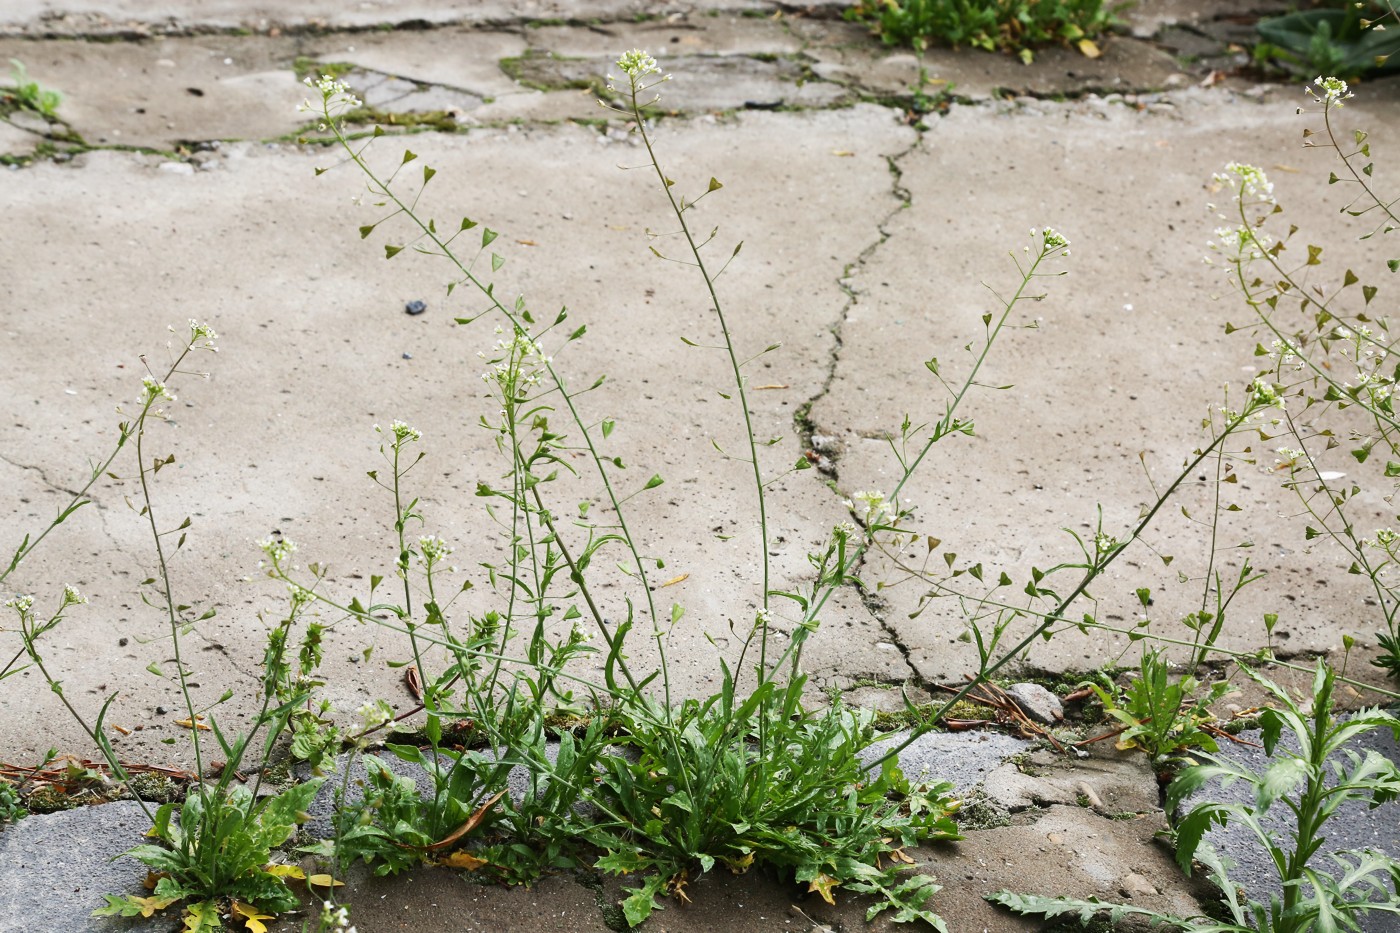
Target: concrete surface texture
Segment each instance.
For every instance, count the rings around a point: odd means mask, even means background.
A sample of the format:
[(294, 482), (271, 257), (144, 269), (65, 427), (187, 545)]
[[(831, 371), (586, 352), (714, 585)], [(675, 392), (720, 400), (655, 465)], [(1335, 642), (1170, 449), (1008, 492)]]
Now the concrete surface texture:
[[(442, 2), (169, 3), (0, 2), (0, 54), (65, 96), (53, 121), (17, 110), (0, 123), (5, 301), (0, 307), (0, 481), (12, 547), (71, 497), (149, 371), (164, 366), (166, 328), (195, 317), (218, 329), (220, 353), (171, 381), (178, 400), (147, 438), (148, 456), (175, 454), (154, 490), (163, 525), (193, 522), (171, 569), (179, 601), (217, 614), (185, 636), (196, 696), (233, 727), (250, 715), (267, 628), (285, 611), (285, 594), (261, 575), (256, 540), (283, 534), (328, 570), (325, 586), (347, 600), (393, 569), (392, 501), (364, 475), (381, 465), (374, 425), (404, 419), (423, 431), (427, 459), (412, 476), (429, 532), (450, 540), (472, 589), (461, 609), (487, 609), (493, 594), (480, 564), (500, 560), (502, 539), (472, 493), (508, 468), (478, 420), (492, 409), (479, 381), (492, 324), (453, 325), (482, 307), (462, 290), (444, 296), (448, 267), (408, 253), (385, 263), (379, 234), (363, 243), (355, 228), (380, 219), (354, 170), (333, 149), (303, 144), (302, 76), (331, 67), (363, 96), (389, 134), (369, 151), (391, 168), (407, 145), (438, 172), (424, 202), (439, 219), (466, 214), (501, 232), (496, 291), (589, 327), (555, 359), (576, 388), (609, 379), (581, 400), (591, 420), (617, 419), (607, 452), (666, 484), (631, 503), (645, 552), (665, 561), (658, 601), (687, 609), (667, 641), (679, 694), (707, 695), (758, 605), (756, 526), (746, 464), (718, 455), (743, 443), (722, 357), (710, 350), (718, 330), (692, 271), (651, 257), (648, 231), (669, 229), (663, 198), (644, 171), (635, 133), (594, 99), (613, 58), (629, 46), (649, 48), (671, 74), (654, 134), (668, 173), (693, 194), (713, 175), (725, 185), (695, 210), (724, 252), (746, 243), (720, 288), (740, 347), (782, 346), (749, 369), (752, 413), (770, 473), (808, 456), (821, 465), (768, 487), (775, 587), (792, 588), (856, 491), (891, 488), (899, 423), (935, 420), (946, 399), (923, 363), (935, 355), (955, 377), (1015, 274), (1028, 227), (1055, 226), (1073, 242), (1065, 268), (994, 350), (980, 381), (1012, 388), (969, 395), (977, 435), (943, 441), (902, 497), (942, 550), (1016, 579), (1077, 556), (1067, 533), (1123, 532), (1205, 435), (1199, 421), (1256, 373), (1253, 340), (1223, 332), (1249, 315), (1219, 268), (1201, 263), (1222, 196), (1210, 176), (1235, 159), (1267, 168), (1289, 221), (1360, 269), (1381, 254), (1345, 222), (1328, 151), (1301, 151), (1300, 89), (1205, 71), (1196, 61), (1237, 61), (1231, 23), (1250, 3), (1141, 2), (1098, 59), (1050, 48), (1029, 68), (1008, 57), (932, 49), (923, 62), (934, 109), (920, 120), (910, 109), (921, 62), (838, 17), (842, 3)], [(129, 466), (121, 466), (6, 584), (44, 599), (72, 582), (92, 599), (48, 637), (49, 658), (71, 700), (90, 715), (115, 692), (107, 720), (123, 759), (189, 767), (176, 689), (147, 669), (174, 667), (169, 638), (138, 585), (154, 568)], [(1195, 896), (1151, 835), (1162, 823), (1146, 765), (1116, 762), (1144, 786), (1120, 819), (1077, 806), (1079, 777), (1031, 781), (994, 742), (977, 780), (1012, 822), (921, 856), (945, 884), (936, 903), (953, 930), (1031, 929), (979, 900), (996, 887), (1146, 899), (1175, 910)], [(1265, 453), (1232, 491), (1243, 510), (1222, 528), (1224, 575), (1238, 573), (1242, 553), (1269, 576), (1240, 595), (1221, 645), (1244, 652), (1264, 647), (1263, 612), (1280, 613), (1273, 639), (1281, 657), (1340, 656), (1343, 635), (1358, 637), (1350, 671), (1365, 672), (1372, 631), (1355, 627), (1366, 595), (1337, 552), (1309, 546)], [(960, 608), (949, 599), (919, 610), (926, 588), (911, 583), (833, 598), (804, 654), (814, 690), (887, 703), (901, 684), (924, 696), (976, 669)], [(361, 930), (398, 929), (451, 910), (483, 929), (597, 929), (610, 894), (560, 879), (529, 892), (484, 890), (439, 871), (397, 886), (371, 881), (354, 900)], [(1208, 533), (1173, 506), (1141, 547), (1095, 588), (1101, 618), (1132, 624), (1138, 587), (1151, 587), (1159, 632), (1199, 605)], [(656, 930), (714, 929), (715, 915), (759, 929), (858, 929), (863, 906), (800, 903), (769, 878), (705, 878), (693, 905), (657, 915)], [(342, 717), (376, 696), (410, 708), (393, 633), (341, 624), (328, 635), (324, 692)], [(90, 742), (31, 670), (0, 683), (0, 761), (36, 762), (48, 748), (91, 756)], [(1128, 639), (1068, 632), (1031, 650), (1027, 670), (1068, 676), (1137, 657)], [(1341, 114), (1346, 126), (1367, 128), (1381, 164), (1400, 147), (1400, 84), (1368, 82)], [(0, 846), (69, 844), (67, 816), (36, 817), (0, 831)], [(1385, 526), (1392, 511), (1375, 486), (1357, 501), (1359, 522)], [(1178, 503), (1197, 515), (1209, 510), (1213, 486), (1200, 475)], [(5, 877), (0, 905), (32, 904), (29, 882)], [(560, 509), (598, 496), (586, 481), (558, 487)], [(886, 555), (861, 568), (867, 581), (902, 577)], [(620, 577), (603, 589), (614, 619), (625, 611)], [(57, 915), (45, 929), (108, 929)]]

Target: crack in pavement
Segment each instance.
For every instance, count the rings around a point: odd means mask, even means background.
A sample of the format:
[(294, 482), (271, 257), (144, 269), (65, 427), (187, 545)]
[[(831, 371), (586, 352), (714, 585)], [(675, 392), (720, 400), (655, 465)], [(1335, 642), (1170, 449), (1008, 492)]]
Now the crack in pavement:
[[(890, 190), (899, 203), (877, 222), (878, 237), (845, 266), (837, 285), (847, 297), (834, 322), (827, 328), (833, 340), (825, 376), (816, 392), (795, 410), (793, 423), (804, 450), (818, 454), (818, 466), (828, 477), (826, 487), (842, 500), (852, 519), (858, 526), (865, 527), (865, 522), (840, 487), (838, 431), (822, 431), (812, 418), (813, 409), (832, 392), (844, 345), (843, 332), (851, 311), (858, 300), (858, 293), (851, 283), (851, 273), (866, 264), (892, 236), (886, 226), (898, 214), (912, 205), (912, 195), (902, 184), (902, 171), (897, 164), (899, 160), (923, 146), (925, 130), (916, 130), (917, 135), (913, 143), (901, 151), (885, 157), (891, 181)], [(884, 600), (858, 580), (847, 585), (857, 594), (861, 605), (900, 654), (909, 672), (909, 677), (895, 682), (916, 684), (924, 688), (930, 687), (911, 659), (911, 650), (895, 630), (886, 623), (884, 613), (888, 607)], [(858, 578), (866, 562), (866, 551), (862, 553), (852, 573)]]

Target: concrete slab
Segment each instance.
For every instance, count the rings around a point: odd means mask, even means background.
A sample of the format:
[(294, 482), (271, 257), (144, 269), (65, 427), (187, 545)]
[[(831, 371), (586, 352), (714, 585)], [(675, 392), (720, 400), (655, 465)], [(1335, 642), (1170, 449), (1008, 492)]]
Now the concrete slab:
[(57, 113), (88, 143), (171, 149), (182, 140), (269, 138), (290, 134), (309, 120), (295, 109), (309, 90), (298, 83), (290, 67), (296, 51), (290, 41), (261, 39), (255, 44), (230, 35), (158, 38), (142, 42), (30, 41), (0, 38), (0, 57), (23, 60), (33, 79), (64, 94)]
[[(329, 565), (336, 584), (363, 592), (369, 574), (385, 572), (374, 557), (386, 503), (361, 476), (378, 461), (371, 424), (403, 417), (420, 423), (440, 461), (421, 492), (441, 534), (463, 542), (489, 534), (466, 491), (497, 475), (489, 441), (464, 406), (482, 402), (458, 373), (477, 368), (472, 334), (449, 334), (451, 317), (472, 312), (474, 303), (439, 298), (446, 269), (381, 262), (352, 229), (371, 209), (345, 206), (362, 186), (341, 168), (313, 189), (312, 168), (330, 162), (325, 151), (243, 145), (220, 148), (214, 171), (174, 176), (130, 155), (93, 151), (70, 166), (36, 165), (10, 202), (13, 221), (39, 232), (15, 259), (29, 267), (4, 326), (11, 353), (52, 340), (52, 327), (80, 326), (92, 342), (65, 347), (51, 369), (11, 397), (7, 458), (20, 465), (77, 464), (102, 442), (112, 400), (126, 397), (145, 342), (134, 338), (194, 314), (221, 322), (225, 345), (209, 384), (180, 378), (175, 423), (158, 426), (150, 443), (181, 443), (165, 509), (191, 514), (196, 526), (179, 561), (180, 587), (203, 607), (221, 606), (218, 627), (196, 636), (201, 689), (217, 693), (263, 650), (259, 612), (276, 612), (277, 592), (259, 581), (252, 541), (278, 531), (307, 543), (302, 555)], [(720, 399), (700, 388), (685, 407), (655, 389), (653, 364), (693, 373), (699, 386), (723, 386), (716, 359), (681, 344), (677, 332), (702, 343), (714, 336), (687, 280), (662, 265), (633, 266), (644, 228), (662, 224), (650, 186), (615, 165), (637, 158), (631, 145), (582, 127), (414, 138), (424, 161), (441, 167), (442, 205), (498, 220), (511, 261), (501, 287), (561, 296), (597, 336), (569, 351), (578, 373), (607, 372), (617, 387), (593, 396), (620, 424), (610, 444), (628, 461), (648, 464), (668, 477), (667, 496), (652, 500), (647, 526), (666, 529), (698, 506), (701, 524), (735, 540), (656, 538), (650, 547), (687, 581), (657, 595), (664, 609), (683, 601), (690, 615), (670, 638), (678, 681), (699, 690), (716, 676), (706, 634), (737, 654), (730, 624), (748, 624), (731, 597), (752, 552), (752, 528), (706, 497), (704, 479), (719, 476), (723, 496), (741, 487), (743, 470), (690, 447), (714, 435), (731, 447)], [(839, 308), (843, 299), (836, 280), (844, 263), (867, 246), (877, 221), (895, 207), (883, 161), (914, 139), (886, 110), (864, 108), (807, 114), (785, 157), (773, 162), (772, 132), (789, 118), (768, 114), (665, 128), (660, 139), (678, 176), (731, 178), (733, 205), (760, 223), (743, 222), (750, 239), (778, 237), (795, 207), (811, 230), (840, 215), (814, 248), (779, 248), (757, 263), (732, 269), (733, 294), (759, 296), (739, 320), (740, 340), (786, 343), (762, 377), (783, 388), (754, 394), (767, 434), (789, 436), (775, 462), (795, 462), (801, 450), (789, 427), (793, 411), (818, 388), (832, 337), (812, 307)], [(120, 492), (102, 492), (96, 509), (69, 522), (67, 550), (37, 556), (14, 585), (42, 591), (54, 578), (76, 581), (108, 608), (77, 642), (55, 632), (55, 645), (72, 644), (71, 692), (121, 684), (120, 724), (168, 727), (177, 706), (167, 686), (140, 671), (151, 661), (140, 641), (160, 634), (122, 583), (78, 566), (100, 552), (135, 580), (146, 578), (140, 525), (125, 514)], [(838, 501), (819, 485), (785, 480), (772, 488), (777, 573), (802, 574), (806, 553), (843, 514)], [(408, 697), (378, 660), (397, 653), (379, 633), (343, 630), (326, 657), (335, 705), (353, 710), (377, 691), (402, 703)], [(831, 635), (859, 672), (888, 675), (898, 653), (865, 640), (858, 646)], [(874, 631), (855, 600), (833, 607), (827, 622), (852, 633)], [(85, 430), (59, 436), (40, 429), (55, 404)], [(95, 244), (78, 277), (59, 258), (66, 242)], [(307, 381), (327, 378), (354, 386), (328, 406)], [(0, 741), (22, 758), (42, 753), (36, 739), (7, 734)], [(659, 448), (642, 423), (668, 423), (679, 446)], [(100, 244), (114, 237), (152, 264), (116, 259)], [(282, 375), (271, 397), (251, 388), (270, 365)], [(372, 667), (345, 661), (375, 642), (382, 647)], [(401, 312), (408, 299), (427, 298), (430, 312), (414, 319)], [(76, 654), (96, 651), (118, 666), (108, 674)], [(262, 476), (290, 479), (273, 504)], [(817, 671), (822, 682), (842, 681), (836, 667)], [(78, 744), (81, 736), (61, 732), (44, 740)], [(534, 150), (529, 164), (514, 160), (521, 144)], [(56, 501), (35, 491), (36, 512)], [(273, 436), (301, 438), (285, 448)]]
[[(1098, 503), (1104, 504), (1104, 529), (1121, 535), (1152, 496), (1138, 457), (1140, 450), (1160, 487), (1201, 441), (1197, 419), (1182, 416), (1223, 403), (1222, 385), (1252, 378), (1251, 342), (1224, 336), (1224, 324), (1246, 318), (1218, 269), (1201, 263), (1213, 217), (1210, 176), (1232, 158), (1272, 168), (1280, 199), (1296, 222), (1305, 217), (1308, 241), (1344, 244), (1349, 256), (1378, 258), (1337, 222), (1321, 152), (1297, 151), (1304, 125), (1292, 101), (1197, 90), (1156, 100), (1168, 107), (1091, 99), (955, 109), (896, 163), (910, 204), (882, 227), (889, 239), (847, 278), (856, 296), (840, 330), (842, 346), (830, 390), (812, 409), (817, 432), (839, 439), (838, 486), (849, 495), (866, 488), (890, 489), (895, 463), (886, 441), (906, 410), (917, 424), (940, 414), (943, 396), (921, 363), (937, 355), (952, 374), (967, 371), (963, 345), (980, 337), (980, 314), (998, 306), (979, 281), (1004, 292), (1015, 286), (1016, 268), (994, 258), (998, 244), (1017, 249), (1027, 227), (1053, 224), (1073, 241), (1068, 277), (1044, 281), (1048, 300), (1026, 307), (1020, 321), (1040, 326), (1008, 334), (982, 378), (1015, 388), (971, 397), (978, 438), (957, 437), (941, 443), (904, 500), (920, 509), (922, 531), (942, 540), (941, 549), (987, 561), (986, 579), (1009, 571), (1019, 593), (1032, 565), (1047, 568), (1077, 553), (1063, 528), (1091, 534)], [(1226, 577), (1237, 575), (1241, 553), (1270, 577), (1241, 593), (1221, 645), (1247, 651), (1262, 644), (1262, 613), (1280, 611), (1276, 643), (1285, 654), (1340, 650), (1344, 621), (1366, 597), (1337, 554), (1304, 548), (1301, 523), (1277, 514), (1287, 509), (1267, 457), (1242, 475), (1236, 500), (1247, 517), (1224, 525), (1225, 540), (1257, 545), (1228, 558)], [(1143, 548), (1095, 589), (1102, 621), (1130, 625), (1138, 616), (1134, 589), (1149, 585), (1163, 631), (1199, 603), (1205, 551), (1200, 526), (1181, 518), (1179, 506), (1201, 515), (1210, 490), (1196, 476), (1149, 539), (1156, 552), (1179, 557), (1169, 568)], [(882, 616), (921, 674), (935, 680), (956, 680), (974, 659), (951, 599), (912, 619), (925, 590), (904, 587), (884, 592)], [(1127, 654), (1128, 639), (1068, 632), (1030, 654), (1031, 665), (1054, 671), (1076, 670)], [(1376, 84), (1372, 96), (1345, 117), (1382, 135), (1392, 147), (1400, 105), (1390, 84)], [(1388, 514), (1379, 498), (1357, 500), (1358, 522), (1385, 524)], [(1081, 175), (1087, 165), (1103, 169), (1091, 181)], [(876, 578), (891, 568), (885, 563), (871, 566)]]
[[(0, 469), (12, 529), (37, 529), (69, 498), (148, 371), (161, 371), (164, 327), (197, 317), (220, 330), (223, 353), (174, 378), (170, 421), (150, 426), (142, 456), (176, 454), (154, 490), (161, 528), (193, 520), (171, 578), (192, 615), (215, 608), (181, 643), (195, 701), (233, 730), (250, 721), (266, 631), (285, 613), (285, 593), (259, 576), (254, 540), (283, 534), (328, 570), (324, 586), (346, 602), (394, 572), (393, 503), (362, 474), (381, 466), (372, 425), (402, 418), (421, 428), (429, 457), (411, 477), (430, 532), (451, 540), (472, 589), (451, 610), (455, 626), (497, 604), (484, 564), (501, 562), (505, 545), (472, 493), (505, 469), (477, 420), (495, 409), (476, 381), (491, 331), (449, 323), (482, 308), (461, 290), (445, 296), (446, 267), (381, 258), (384, 230), (362, 243), (355, 227), (381, 219), (337, 153), (277, 140), (300, 125), (297, 58), (352, 65), (378, 85), (386, 111), (459, 108), (465, 130), (380, 140), (371, 151), (390, 170), (408, 146), (439, 172), (423, 202), (442, 224), (466, 214), (500, 231), (497, 294), (523, 294), (542, 316), (566, 304), (589, 338), (550, 347), (576, 390), (606, 372), (604, 386), (579, 398), (590, 420), (617, 419), (606, 452), (630, 465), (621, 481), (667, 480), (632, 507), (646, 555), (664, 560), (647, 590), (601, 568), (597, 592), (609, 620), (654, 600), (678, 696), (706, 695), (717, 686), (716, 655), (736, 662), (762, 590), (747, 464), (714, 453), (741, 446), (723, 358), (680, 342), (715, 343), (710, 303), (683, 268), (650, 262), (651, 231), (668, 229), (658, 191), (634, 167), (643, 157), (624, 123), (543, 125), (599, 117), (590, 89), (526, 89), (501, 64), (534, 49), (544, 83), (585, 84), (621, 47), (649, 42), (677, 76), (655, 139), (678, 189), (694, 197), (714, 175), (725, 184), (691, 215), (719, 230), (716, 251), (749, 244), (720, 283), (741, 346), (784, 345), (750, 364), (751, 409), (770, 475), (806, 457), (822, 464), (769, 485), (772, 585), (795, 589), (811, 579), (807, 556), (850, 511), (843, 500), (858, 489), (889, 488), (888, 437), (906, 411), (923, 421), (942, 404), (921, 364), (936, 354), (952, 369), (990, 300), (978, 279), (1002, 286), (1027, 226), (1055, 225), (1074, 241), (1070, 278), (1050, 281), (1037, 330), (1012, 332), (984, 375), (1016, 388), (974, 399), (979, 436), (947, 445), (907, 493), (941, 546), (1019, 576), (1073, 556), (1059, 529), (1088, 530), (1101, 500), (1107, 529), (1125, 527), (1149, 495), (1137, 451), (1159, 479), (1201, 440), (1195, 425), (1223, 382), (1252, 377), (1250, 346), (1214, 336), (1240, 313), (1219, 273), (1198, 265), (1211, 226), (1209, 175), (1234, 158), (1268, 167), (1290, 216), (1320, 241), (1347, 245), (1319, 153), (1297, 154), (1296, 93), (1232, 83), (1202, 89), (1167, 52), (1128, 37), (1107, 41), (1101, 60), (1048, 49), (1029, 70), (1008, 58), (937, 52), (925, 61), (961, 102), (917, 133), (901, 108), (849, 102), (906, 98), (919, 63), (833, 17), (833, 0), (808, 17), (752, 3), (654, 5), (637, 2), (297, 4), (0, 3), (0, 50), (67, 95), (59, 114), (99, 149), (3, 174), (7, 302), (0, 313)], [(906, 765), (926, 777), (953, 775), (1001, 825), (918, 856), (946, 885), (936, 904), (954, 929), (1035, 929), (987, 907), (980, 895), (999, 888), (1123, 897), (1186, 912), (1198, 898), (1149, 838), (1159, 823), (1151, 774), (1135, 760), (985, 765), (929, 736)], [(5, 586), (50, 600), (68, 582), (93, 597), (43, 641), (68, 698), (90, 716), (115, 693), (108, 718), (118, 755), (154, 764), (188, 764), (179, 692), (160, 674), (176, 664), (165, 623), (141, 601), (153, 565), (128, 462)], [(957, 614), (938, 604), (915, 619), (921, 592), (909, 585), (837, 593), (802, 656), (816, 702), (823, 690), (958, 681), (973, 667)], [(1224, 645), (1261, 648), (1260, 613), (1280, 610), (1279, 653), (1329, 651), (1351, 632), (1361, 598), (1331, 554), (1306, 552), (1265, 463), (1238, 484), (1247, 522), (1225, 528), (1272, 577), (1240, 597)], [(349, 891), (362, 929), (385, 929), (447, 909), (481, 928), (597, 928), (618, 884), (555, 878), (534, 893), (478, 888), (444, 873)], [(791, 886), (754, 874), (697, 881), (695, 908), (669, 905), (656, 929), (762, 929), (857, 928), (866, 904), (796, 901)], [(1164, 522), (1151, 544), (1179, 558), (1166, 573), (1145, 550), (1094, 590), (1103, 620), (1131, 624), (1135, 587), (1152, 586), (1154, 618), (1167, 627), (1200, 602), (1200, 529)], [(397, 633), (349, 625), (328, 611), (324, 694), (341, 720), (371, 697), (412, 707), (396, 663), (409, 655)], [(33, 762), (47, 749), (89, 751), (32, 669), (0, 684), (0, 759)], [(1033, 668), (1068, 673), (1131, 657), (1128, 641), (1067, 634), (1030, 655)], [(1400, 143), (1400, 83), (1375, 82), (1343, 112), (1387, 152)], [(0, 866), (53, 866), (7, 850), (41, 851), (89, 831), (66, 815), (3, 828)], [(560, 483), (547, 490), (556, 511), (600, 501), (596, 482)], [(1143, 13), (1223, 31), (1198, 3)], [(103, 808), (111, 823), (111, 853), (135, 841), (123, 809)], [(641, 670), (657, 663), (644, 619), (629, 654)], [(180, 160), (111, 148), (185, 146)], [(1202, 479), (1181, 500), (1197, 514), (1210, 502)], [(1385, 521), (1385, 502), (1361, 498), (1365, 521)], [(414, 20), (438, 29), (342, 31)], [(571, 28), (542, 21), (597, 16), (605, 22)], [(871, 582), (891, 568), (873, 559), (861, 572)], [(772, 627), (781, 639), (795, 621), (779, 610)], [(0, 892), (30, 892), (31, 882), (0, 880)], [(1001, 753), (1019, 742), (976, 737)]]

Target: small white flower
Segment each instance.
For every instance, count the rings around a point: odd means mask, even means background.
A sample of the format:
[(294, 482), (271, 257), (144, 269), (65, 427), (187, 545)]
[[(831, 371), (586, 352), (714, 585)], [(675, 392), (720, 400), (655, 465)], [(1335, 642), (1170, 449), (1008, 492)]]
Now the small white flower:
[(1313, 88), (1308, 89), (1309, 93), (1316, 99), (1324, 102), (1330, 106), (1344, 106), (1343, 101), (1354, 96), (1345, 81), (1336, 77), (1329, 77), (1325, 78), (1319, 75), (1313, 81)]
[(297, 550), (295, 543), (289, 539), (283, 538), (270, 538), (257, 542), (259, 546), (275, 565), (279, 565), (290, 558), (291, 554)]
[(72, 605), (79, 605), (88, 603), (88, 598), (81, 593), (74, 585), (65, 585), (62, 601), (64, 607)]
[(1274, 203), (1273, 191), (1274, 187), (1263, 170), (1255, 166), (1231, 161), (1225, 168), (1225, 172), (1214, 174), (1214, 181), (1228, 185), (1238, 193), (1237, 198), (1253, 199), (1269, 203)]
[(21, 614), (27, 613), (32, 607), (34, 600), (33, 595), (17, 595), (7, 600), (4, 604), (5, 608), (13, 609)]
[(425, 563), (430, 567), (451, 554), (453, 550), (443, 539), (437, 536), (419, 536), (419, 546), (421, 555)]
[(626, 52), (618, 59), (616, 64), (634, 83), (653, 73), (660, 74), (660, 69), (656, 60), (641, 49), (633, 49)]
[(145, 392), (142, 401), (152, 401), (158, 399), (163, 399), (174, 401), (175, 397), (170, 393), (164, 382), (159, 381), (147, 375), (142, 381)]
[(366, 731), (375, 729), (392, 719), (393, 712), (387, 701), (380, 699), (378, 700), (368, 701), (359, 708), (356, 713)]
[[(421, 432), (401, 420), (395, 420), (391, 425), (390, 429), (396, 440), (402, 442), (406, 440), (410, 440), (415, 441), (421, 439)], [(378, 430), (377, 424), (375, 429)]]

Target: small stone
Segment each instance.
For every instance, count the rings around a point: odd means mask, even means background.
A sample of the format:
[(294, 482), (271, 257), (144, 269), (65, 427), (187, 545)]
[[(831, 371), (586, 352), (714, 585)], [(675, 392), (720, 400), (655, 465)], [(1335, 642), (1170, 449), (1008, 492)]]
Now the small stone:
[(1032, 683), (1021, 683), (1010, 686), (1008, 693), (1026, 715), (1036, 722), (1049, 725), (1063, 721), (1064, 717), (1063, 706), (1058, 697), (1046, 688)]
[(427, 310), (427, 306), (425, 302), (421, 300), (411, 300), (405, 304), (405, 313), (415, 316), (423, 313)]
[(172, 174), (189, 175), (195, 174), (195, 166), (189, 163), (181, 161), (165, 161), (159, 164), (159, 170)]
[(165, 715), (169, 712), (167, 708), (163, 706), (156, 706), (155, 711), (156, 715)]
[(118, 643), (120, 647), (126, 647), (130, 640), (126, 637), (121, 637)]
[(1159, 893), (1155, 887), (1141, 874), (1135, 872), (1131, 872), (1123, 878), (1119, 891), (1121, 895), (1127, 899), (1138, 895), (1153, 896)]
[(410, 360), (413, 358), (411, 353), (406, 352), (402, 353), (402, 358), (405, 360)]

